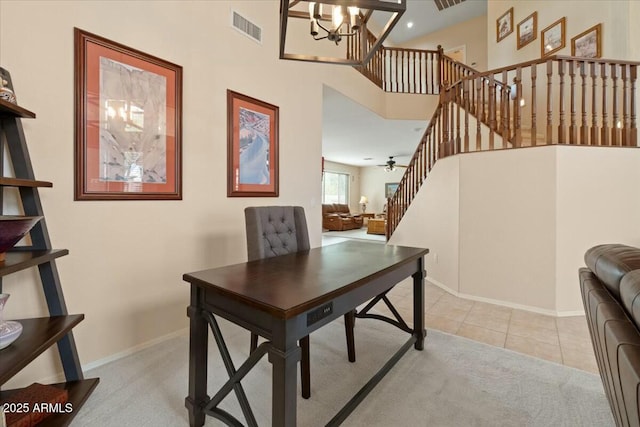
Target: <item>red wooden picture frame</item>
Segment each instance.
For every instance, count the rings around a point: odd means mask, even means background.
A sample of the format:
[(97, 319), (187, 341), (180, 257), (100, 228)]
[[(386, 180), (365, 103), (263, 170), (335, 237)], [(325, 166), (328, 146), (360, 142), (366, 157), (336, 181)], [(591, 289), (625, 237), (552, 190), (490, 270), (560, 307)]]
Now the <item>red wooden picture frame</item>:
[(75, 200), (182, 200), (181, 156), (182, 67), (88, 32), (75, 28)]
[(227, 197), (277, 197), (279, 193), (279, 155), (278, 151), (279, 141), (279, 107), (227, 89), (228, 140), (227, 159)]

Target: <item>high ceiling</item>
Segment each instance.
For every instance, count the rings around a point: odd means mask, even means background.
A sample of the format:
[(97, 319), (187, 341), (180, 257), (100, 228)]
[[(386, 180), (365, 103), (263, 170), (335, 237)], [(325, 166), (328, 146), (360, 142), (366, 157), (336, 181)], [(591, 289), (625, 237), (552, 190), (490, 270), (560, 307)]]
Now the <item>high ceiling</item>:
[[(323, 99), (323, 155), (326, 160), (356, 166), (370, 166), (384, 164), (391, 155), (400, 164), (406, 164), (410, 159), (428, 123), (428, 117), (424, 121), (406, 120), (387, 120), (381, 117), (331, 88), (325, 87)], [(406, 11), (387, 39), (390, 44), (400, 46), (410, 40), (487, 13), (487, 0), (467, 0), (441, 11), (438, 10), (433, 0), (408, 0)], [(407, 28), (407, 22), (413, 22), (413, 28)]]
[[(433, 0), (407, 0), (407, 9), (400, 19), (398, 23), (393, 29), (387, 40), (390, 44), (401, 46), (411, 40), (442, 29), (458, 23), (463, 22), (482, 15), (486, 15), (487, 11), (487, 0), (465, 0), (460, 3), (444, 9), (440, 11)], [(407, 25), (410, 22), (414, 23), (410, 29)]]

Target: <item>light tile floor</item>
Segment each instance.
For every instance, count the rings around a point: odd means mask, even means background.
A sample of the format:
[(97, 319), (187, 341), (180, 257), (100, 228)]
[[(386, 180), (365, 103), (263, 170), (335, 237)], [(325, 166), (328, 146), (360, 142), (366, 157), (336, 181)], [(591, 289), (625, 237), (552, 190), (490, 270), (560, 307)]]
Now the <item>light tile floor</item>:
[[(425, 288), (425, 322), (427, 327), (507, 349), (597, 374), (598, 370), (585, 316), (555, 317), (507, 307), (459, 298), (428, 281)], [(407, 323), (412, 319), (413, 305), (411, 280), (405, 280), (392, 289), (389, 294), (392, 302)], [(349, 239), (323, 233), (323, 245), (336, 243)], [(390, 315), (389, 311), (382, 302), (375, 307), (380, 312)], [(358, 238), (365, 239), (369, 237), (363, 232)]]
[[(425, 289), (425, 321), (427, 329), (431, 328), (492, 345), (508, 349), (597, 374), (598, 370), (590, 338), (585, 316), (555, 317), (456, 297), (437, 286), (427, 282)], [(408, 324), (412, 316), (412, 287), (410, 281), (404, 281), (389, 292), (390, 299)], [(389, 310), (382, 304), (375, 308), (380, 311), (390, 315)]]

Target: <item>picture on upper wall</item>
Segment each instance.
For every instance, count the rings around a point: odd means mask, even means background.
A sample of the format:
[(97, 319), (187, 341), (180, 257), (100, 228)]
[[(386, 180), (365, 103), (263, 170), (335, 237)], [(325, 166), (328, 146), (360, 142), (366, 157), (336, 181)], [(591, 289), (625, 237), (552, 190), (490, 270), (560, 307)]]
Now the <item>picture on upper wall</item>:
[(597, 24), (571, 39), (571, 55), (574, 56), (586, 58), (599, 58), (602, 56), (601, 47), (601, 42), (602, 24)]
[(556, 52), (565, 47), (565, 34), (566, 18), (564, 17), (556, 21), (541, 32), (541, 53), (542, 57), (548, 56)]
[(496, 22), (497, 26), (496, 28), (497, 34), (497, 42), (499, 42), (507, 36), (513, 32), (513, 7), (506, 12), (498, 18)]
[(520, 49), (526, 45), (534, 41), (537, 37), (537, 12), (533, 12), (533, 13), (524, 19), (518, 24), (517, 29), (517, 49)]
[(393, 197), (393, 196), (397, 189), (399, 185), (399, 183), (385, 183), (385, 198), (387, 199)]

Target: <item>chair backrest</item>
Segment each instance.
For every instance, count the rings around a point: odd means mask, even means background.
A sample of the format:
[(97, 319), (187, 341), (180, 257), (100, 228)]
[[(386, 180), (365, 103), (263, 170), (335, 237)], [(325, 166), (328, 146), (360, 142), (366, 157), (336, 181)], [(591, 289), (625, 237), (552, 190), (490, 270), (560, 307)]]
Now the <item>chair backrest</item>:
[(249, 261), (277, 256), (295, 252), (305, 251), (310, 249), (307, 224), (304, 209), (299, 206), (264, 206), (260, 207), (245, 207), (245, 218), (248, 260)]

